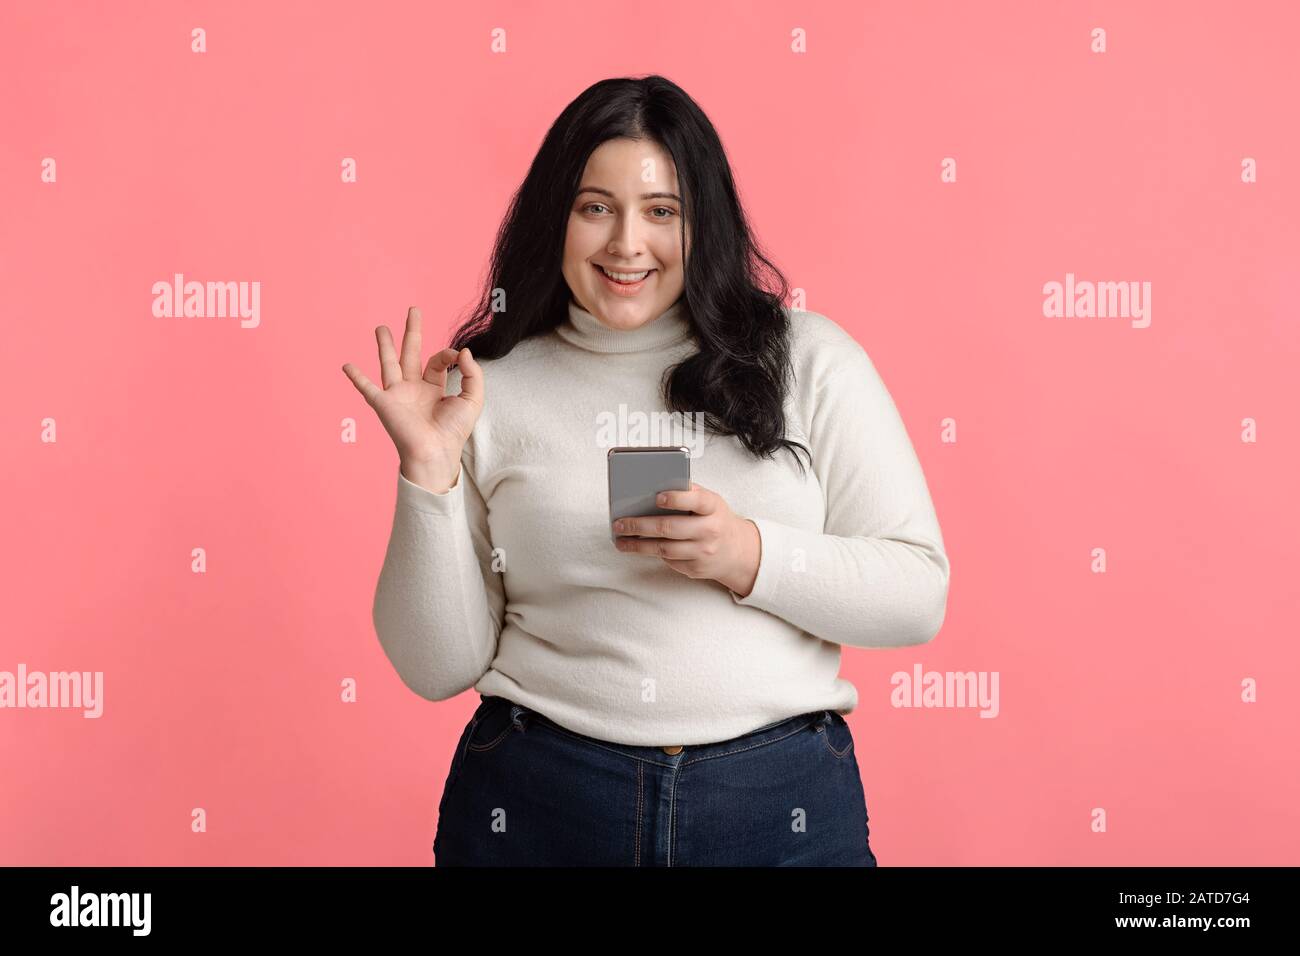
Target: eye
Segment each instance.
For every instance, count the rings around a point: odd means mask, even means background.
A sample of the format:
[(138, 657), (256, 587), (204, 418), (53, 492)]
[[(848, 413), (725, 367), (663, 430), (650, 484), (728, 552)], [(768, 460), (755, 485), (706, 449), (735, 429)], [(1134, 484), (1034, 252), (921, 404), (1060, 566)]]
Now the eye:
[[(675, 217), (678, 213), (673, 208), (661, 206), (652, 208), (652, 212), (662, 212), (667, 215), (659, 215), (651, 216), (662, 221)], [(581, 212), (588, 212), (594, 209), (599, 209), (604, 210), (608, 208), (603, 203), (595, 202), (590, 202), (581, 207)]]

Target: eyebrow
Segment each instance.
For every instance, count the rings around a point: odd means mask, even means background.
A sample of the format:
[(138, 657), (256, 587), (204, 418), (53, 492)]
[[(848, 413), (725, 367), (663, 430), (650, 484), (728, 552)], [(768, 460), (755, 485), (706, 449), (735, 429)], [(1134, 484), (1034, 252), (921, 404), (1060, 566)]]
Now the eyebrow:
[[(644, 200), (661, 198), (674, 200), (678, 202), (682, 202), (681, 198), (675, 194), (667, 192), (653, 192), (641, 194), (640, 198)], [(600, 194), (608, 197), (612, 199), (616, 198), (613, 192), (599, 187), (590, 186), (581, 188), (578, 192), (578, 195), (588, 192)]]

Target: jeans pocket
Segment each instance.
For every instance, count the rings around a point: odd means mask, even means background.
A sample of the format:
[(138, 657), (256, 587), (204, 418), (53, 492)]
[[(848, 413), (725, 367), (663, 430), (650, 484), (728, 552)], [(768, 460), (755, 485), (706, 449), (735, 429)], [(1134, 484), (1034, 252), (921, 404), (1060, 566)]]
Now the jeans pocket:
[(483, 787), (482, 773), (507, 757), (507, 743), (523, 729), (522, 715), (533, 713), (503, 697), (482, 695), (482, 701), (463, 730), (457, 744), (439, 804), (437, 830), (432, 850), (437, 858), (443, 834), (443, 821), (448, 810), (454, 818), (459, 812), (465, 798), (456, 799), (460, 789), (471, 795)]
[(482, 754), (496, 751), (516, 733), (524, 730), (524, 719), (531, 711), (503, 697), (486, 697), (475, 717), (475, 725), (466, 744), (466, 754)]
[(842, 760), (847, 759), (854, 745), (851, 731), (842, 715), (832, 710), (827, 710), (818, 725), (818, 730), (823, 739), (825, 748), (837, 759)]
[(480, 717), (484, 709), (484, 703), (480, 705), (465, 726), (457, 742), (443, 787), (438, 809), (440, 820), (447, 805), (449, 796), (453, 790), (460, 775), (468, 746), (476, 731)]

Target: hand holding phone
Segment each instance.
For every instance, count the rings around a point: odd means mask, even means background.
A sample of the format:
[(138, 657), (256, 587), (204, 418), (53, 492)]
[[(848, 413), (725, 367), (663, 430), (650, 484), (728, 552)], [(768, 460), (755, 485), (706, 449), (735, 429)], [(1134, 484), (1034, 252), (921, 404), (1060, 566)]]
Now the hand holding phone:
[(611, 540), (617, 540), (618, 536), (613, 529), (613, 522), (619, 518), (690, 513), (676, 509), (662, 508), (655, 503), (657, 494), (664, 491), (690, 490), (690, 449), (684, 446), (665, 446), (661, 447), (613, 447), (607, 452)]

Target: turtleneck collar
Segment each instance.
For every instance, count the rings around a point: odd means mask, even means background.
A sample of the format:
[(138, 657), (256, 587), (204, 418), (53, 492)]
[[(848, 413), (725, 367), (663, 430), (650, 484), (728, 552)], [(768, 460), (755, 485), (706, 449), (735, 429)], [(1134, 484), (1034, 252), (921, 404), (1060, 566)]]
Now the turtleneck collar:
[(570, 297), (568, 304), (568, 320), (556, 327), (556, 333), (570, 343), (593, 352), (625, 353), (665, 348), (685, 339), (693, 332), (684, 312), (684, 297), (679, 297), (674, 304), (656, 318), (634, 329), (626, 330), (613, 329), (605, 325), (591, 313), (580, 306)]

